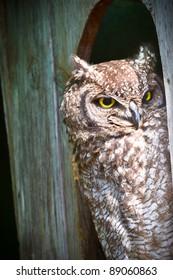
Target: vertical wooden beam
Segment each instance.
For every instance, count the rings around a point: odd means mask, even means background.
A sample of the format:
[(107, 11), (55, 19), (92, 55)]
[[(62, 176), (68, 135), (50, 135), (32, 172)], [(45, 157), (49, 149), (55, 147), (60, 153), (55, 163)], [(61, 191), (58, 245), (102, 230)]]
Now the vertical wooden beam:
[(15, 209), (20, 247), (21, 259), (83, 259), (82, 239), (79, 224), (79, 210), (77, 204), (77, 195), (74, 186), (70, 163), (70, 151), (65, 134), (59, 109), (59, 105), (65, 82), (68, 75), (69, 67), (68, 56), (76, 50), (86, 21), (89, 13), (96, 1), (50, 0), (25, 0), (0, 0), (0, 71), (9, 148)]
[(143, 0), (143, 2), (151, 13), (153, 17), (154, 22), (155, 22), (159, 45), (162, 64), (164, 81), (165, 91), (166, 95), (167, 111), (168, 123), (169, 135), (170, 149), (172, 168), (172, 175), (173, 173), (173, 22), (173, 1), (171, 0), (164, 1), (160, 0)]

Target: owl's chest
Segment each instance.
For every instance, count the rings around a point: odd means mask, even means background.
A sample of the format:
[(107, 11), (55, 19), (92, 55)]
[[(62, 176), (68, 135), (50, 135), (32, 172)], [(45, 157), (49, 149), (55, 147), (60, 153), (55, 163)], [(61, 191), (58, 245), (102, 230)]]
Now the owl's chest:
[(145, 121), (140, 129), (136, 130), (132, 133), (119, 138), (113, 137), (105, 141), (102, 137), (88, 142), (87, 145), (82, 146), (78, 154), (79, 169), (81, 170), (81, 176), (85, 179), (89, 178), (90, 182), (96, 178), (106, 179), (110, 182), (117, 183), (122, 187), (125, 183), (126, 190), (127, 190), (136, 186), (140, 187), (145, 184), (146, 187), (148, 177), (154, 179), (156, 183), (159, 178), (159, 174), (164, 172), (167, 173), (170, 179), (170, 162), (168, 146), (168, 139), (166, 119), (164, 114), (162, 121), (157, 117), (157, 111), (153, 117), (153, 122)]
[(79, 169), (82, 170), (81, 175), (82, 178), (91, 181), (97, 178), (106, 179), (110, 182), (114, 182), (115, 181), (121, 183), (127, 182), (130, 184), (134, 183), (134, 178), (138, 173), (138, 181), (143, 180), (144, 171), (146, 167), (149, 153), (148, 153), (146, 144), (145, 139), (141, 130), (138, 130), (135, 134), (131, 135), (127, 135), (121, 138), (112, 138), (104, 142), (91, 143), (86, 147), (80, 151), (78, 156), (79, 160)]
[(100, 141), (97, 141), (90, 143), (83, 149), (79, 155), (79, 167), (80, 171), (81, 185), (86, 196), (91, 200), (94, 198), (96, 203), (103, 200), (105, 196), (117, 197), (122, 209), (129, 210), (130, 212), (133, 207), (134, 216), (139, 216), (140, 209), (137, 215), (133, 205), (137, 204), (139, 208), (143, 207), (150, 200), (152, 202), (157, 197), (160, 201), (160, 196), (163, 189), (165, 194), (170, 191), (171, 185), (171, 178), (170, 161), (168, 147), (168, 139), (164, 136), (168, 134), (165, 125), (158, 127), (150, 125), (149, 127), (147, 122), (142, 128), (137, 130), (133, 133), (120, 138), (112, 138), (104, 142)]

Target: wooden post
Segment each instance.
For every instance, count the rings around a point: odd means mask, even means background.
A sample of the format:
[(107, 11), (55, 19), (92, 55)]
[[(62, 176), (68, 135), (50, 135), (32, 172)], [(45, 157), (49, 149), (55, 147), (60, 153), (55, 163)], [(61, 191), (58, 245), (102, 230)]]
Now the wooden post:
[[(143, 0), (143, 2), (151, 13), (153, 17), (154, 22), (155, 22), (159, 45), (162, 64), (164, 81), (165, 91), (166, 95), (167, 111), (168, 123), (169, 135), (170, 149), (172, 168), (172, 175), (173, 173), (173, 112), (173, 56), (173, 26), (172, 22), (173, 14), (173, 1), (171, 0), (164, 1), (160, 0)], [(173, 180), (173, 175), (172, 178)]]
[[(79, 216), (78, 199), (74, 184), (70, 162), (71, 151), (68, 144), (64, 130), (62, 117), (59, 111), (59, 107), (64, 86), (68, 76), (70, 54), (76, 51), (87, 18), (92, 8), (97, 1), (91, 0), (87, 1), (41, 0), (36, 1), (30, 0), (0, 0), (0, 68), (5, 115), (8, 138), (15, 210), (21, 259), (71, 259), (96, 258), (97, 250), (97, 245), (92, 244), (93, 238), (89, 241), (85, 240), (81, 227)], [(86, 243), (90, 245), (84, 249)]]

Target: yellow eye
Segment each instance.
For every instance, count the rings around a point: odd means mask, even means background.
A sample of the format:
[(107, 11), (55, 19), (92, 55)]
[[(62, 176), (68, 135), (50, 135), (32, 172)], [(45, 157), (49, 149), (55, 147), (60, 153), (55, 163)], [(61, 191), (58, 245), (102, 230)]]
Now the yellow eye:
[(152, 97), (152, 95), (150, 91), (148, 91), (145, 98), (146, 101), (150, 101)]
[(144, 96), (143, 99), (143, 103), (147, 103), (152, 99), (152, 95), (151, 91), (147, 91)]
[(115, 99), (114, 99), (110, 97), (102, 97), (101, 99), (100, 97), (98, 101), (100, 106), (107, 109), (112, 108), (115, 104), (116, 103)]

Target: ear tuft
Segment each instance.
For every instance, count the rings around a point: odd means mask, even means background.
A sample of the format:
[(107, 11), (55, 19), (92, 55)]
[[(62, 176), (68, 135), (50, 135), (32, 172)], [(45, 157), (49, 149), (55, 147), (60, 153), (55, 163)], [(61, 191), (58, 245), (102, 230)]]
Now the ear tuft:
[(156, 56), (150, 45), (142, 45), (144, 46), (140, 46), (138, 54), (133, 61), (135, 65), (136, 65), (141, 68), (148, 68), (146, 69), (150, 68), (154, 69), (156, 65), (157, 59), (156, 61)]
[(76, 55), (71, 55), (70, 57), (71, 65), (73, 70), (78, 70), (82, 69), (90, 72), (91, 70), (91, 66), (85, 61), (81, 59)]

